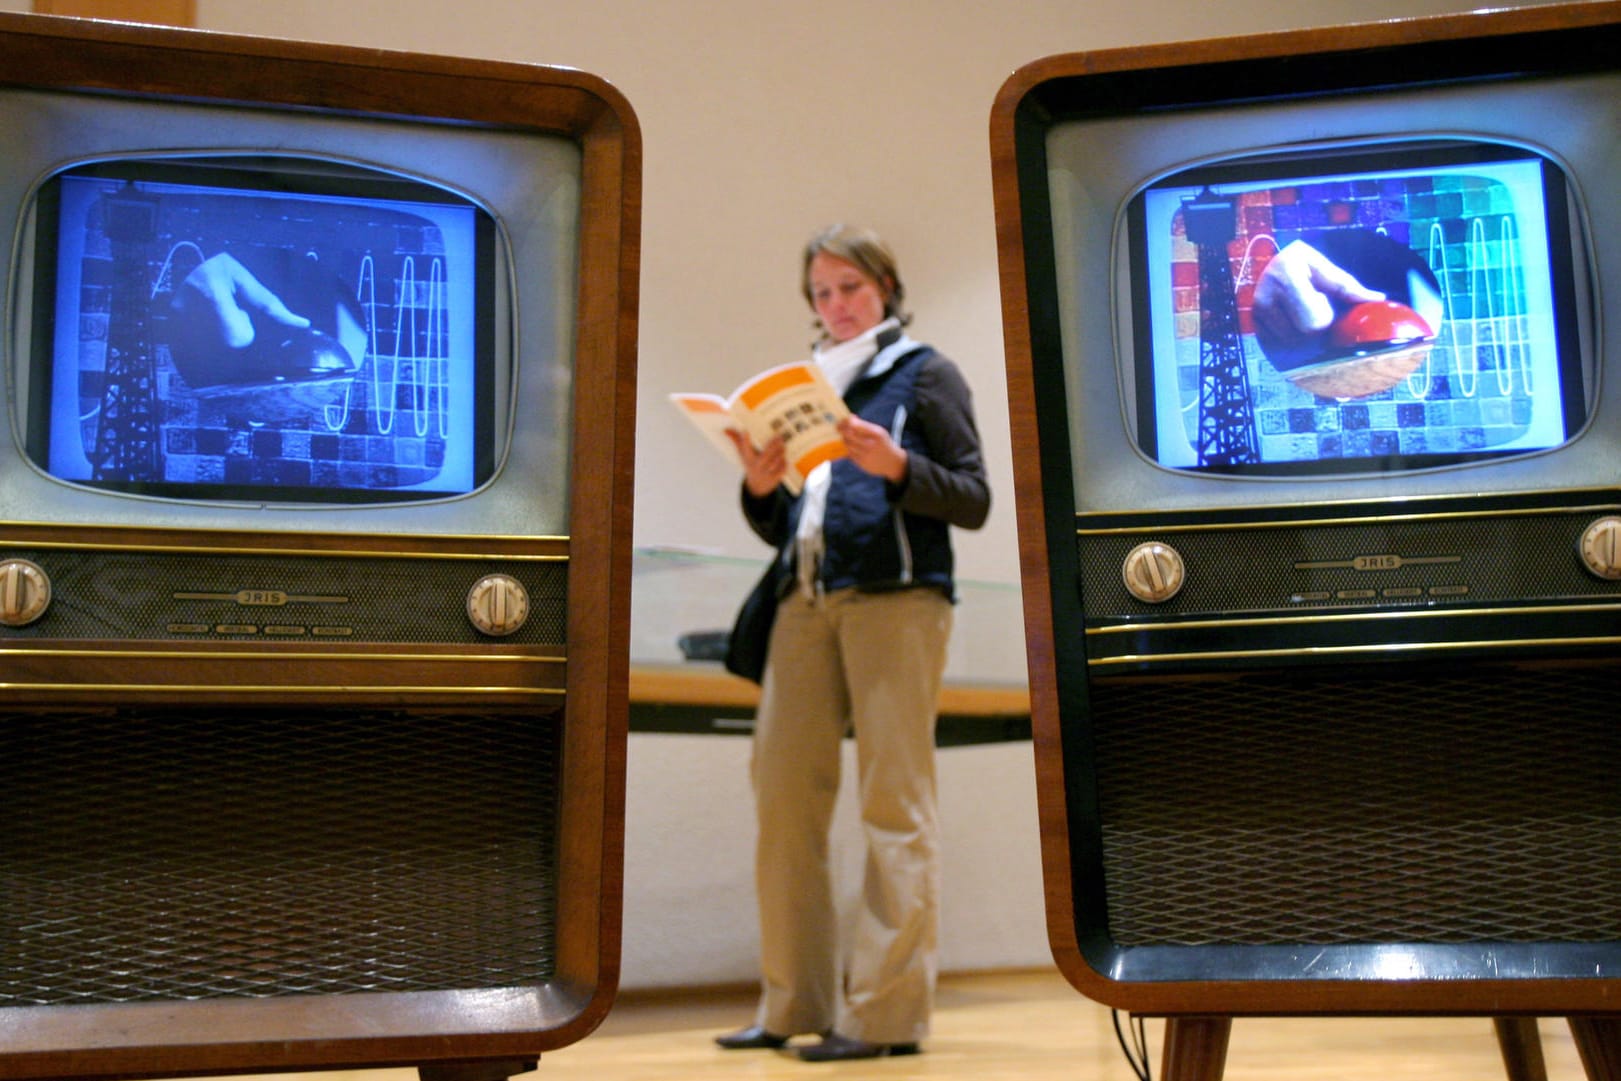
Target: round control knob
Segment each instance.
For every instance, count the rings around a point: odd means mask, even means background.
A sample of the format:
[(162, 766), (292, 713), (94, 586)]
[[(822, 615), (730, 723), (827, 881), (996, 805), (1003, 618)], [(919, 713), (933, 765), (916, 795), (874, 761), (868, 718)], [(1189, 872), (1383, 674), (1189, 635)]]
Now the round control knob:
[(28, 560), (14, 558), (0, 561), (0, 624), (17, 627), (28, 625), (42, 616), (51, 601), (51, 587), (49, 578), (41, 567)]
[(1591, 522), (1581, 535), (1578, 547), (1580, 556), (1587, 570), (1597, 577), (1609, 580), (1621, 580), (1621, 516), (1607, 516)]
[(467, 593), (466, 608), (468, 617), (478, 631), (486, 635), (497, 637), (509, 635), (519, 630), (525, 623), (529, 614), (529, 598), (523, 585), (513, 577), (503, 574), (492, 574), (479, 579)]
[(1133, 597), (1146, 603), (1157, 604), (1172, 599), (1183, 586), (1185, 578), (1185, 565), (1180, 553), (1170, 546), (1161, 542), (1145, 542), (1134, 547), (1125, 557), (1122, 570), (1124, 584)]

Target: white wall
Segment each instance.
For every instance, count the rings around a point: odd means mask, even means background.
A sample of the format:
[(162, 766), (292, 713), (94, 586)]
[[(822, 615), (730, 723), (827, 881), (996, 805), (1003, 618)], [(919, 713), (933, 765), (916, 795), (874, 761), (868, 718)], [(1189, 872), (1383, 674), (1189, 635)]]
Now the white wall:
[(799, 244), (817, 227), (832, 220), (855, 220), (879, 228), (897, 252), (917, 317), (912, 329), (962, 364), (974, 388), (998, 503), (985, 530), (957, 538), (964, 576), (1012, 582), (1017, 576), (987, 134), (990, 105), (1004, 79), (1023, 63), (1058, 52), (1466, 9), (1470, 0), (1245, 0), (1221, 4), (1168, 0), (1107, 4), (1077, 0), (821, 0), (815, 3), (749, 0), (327, 0), (197, 0), (201, 28), (572, 66), (603, 76), (624, 92), (642, 120), (645, 152), (636, 543), (677, 544), (754, 557), (764, 552), (732, 513), (736, 480), (703, 455), (707, 450), (663, 399), (671, 390), (727, 390), (759, 367), (799, 356), (810, 339), (810, 320), (797, 286)]
[[(1470, 9), (1470, 0), (1143, 0), (1114, 4), (1083, 0), (497, 0), (197, 0), (198, 24), (205, 29), (571, 66), (608, 78), (632, 101), (644, 132), (645, 173), (635, 538), (639, 545), (676, 545), (730, 555), (765, 556), (733, 511), (736, 481), (663, 400), (671, 390), (727, 390), (758, 367), (799, 356), (810, 338), (810, 318), (797, 292), (797, 249), (813, 229), (832, 220), (874, 225), (895, 246), (916, 317), (912, 332), (958, 360), (973, 385), (997, 503), (985, 530), (957, 538), (963, 576), (999, 582), (1018, 581), (987, 132), (990, 106), (1001, 84), (1019, 65), (1054, 53)], [(743, 981), (753, 977), (752, 834), (744, 739), (639, 736), (632, 738), (628, 798), (624, 981), (625, 987)], [(947, 860), (944, 966), (948, 969), (1043, 963), (1046, 959), (1030, 753), (1028, 744), (944, 751), (941, 756)], [(852, 870), (858, 863), (849, 806), (841, 810), (841, 857)]]

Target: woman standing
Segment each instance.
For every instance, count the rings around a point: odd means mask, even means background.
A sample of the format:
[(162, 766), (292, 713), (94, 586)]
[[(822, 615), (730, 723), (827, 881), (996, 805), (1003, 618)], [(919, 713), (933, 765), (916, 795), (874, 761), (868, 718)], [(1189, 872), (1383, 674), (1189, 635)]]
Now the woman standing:
[[(849, 454), (815, 469), (797, 497), (781, 485), (788, 464), (780, 438), (758, 449), (733, 432), (744, 462), (743, 511), (753, 531), (776, 548), (786, 586), (771, 633), (750, 768), (759, 822), (756, 873), (761, 930), (762, 997), (754, 1025), (716, 1038), (724, 1049), (781, 1048), (796, 1034), (821, 1033), (821, 1041), (797, 1050), (806, 1061), (834, 1061), (916, 1053), (927, 1031), (938, 967), (939, 843), (934, 752), (935, 718), (955, 595), (949, 527), (978, 528), (987, 516), (990, 498), (968, 387), (954, 363), (906, 335), (902, 284), (891, 252), (871, 231), (835, 225), (814, 236), (803, 253), (802, 288), (824, 334), (813, 355), (853, 414), (839, 426)], [(840, 779), (841, 739), (854, 728), (861, 814), (867, 849), (860, 910), (850, 941), (841, 943), (829, 861), (829, 831)]]

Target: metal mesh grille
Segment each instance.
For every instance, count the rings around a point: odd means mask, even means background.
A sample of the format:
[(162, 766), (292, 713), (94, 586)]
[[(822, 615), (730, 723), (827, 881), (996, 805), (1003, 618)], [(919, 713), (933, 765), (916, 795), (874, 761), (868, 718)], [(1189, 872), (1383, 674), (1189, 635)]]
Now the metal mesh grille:
[[(560, 644), (566, 640), (568, 566), (566, 562), (344, 557), (265, 556), (224, 553), (103, 552), (13, 547), (5, 554), (35, 561), (53, 580), (53, 603), (44, 618), (26, 627), (3, 629), (9, 639), (159, 639), (180, 637), (170, 624), (224, 625), (273, 623), (304, 627), (326, 625), (343, 627), (345, 642), (488, 643), (465, 617), (466, 593), (483, 574), (504, 573), (519, 579), (529, 592), (530, 620), (506, 644)], [(239, 589), (289, 593), (288, 602), (271, 607), (244, 605), (232, 597)]]
[(1405, 674), (1371, 669), (1313, 676), (1278, 674), (1226, 680), (1098, 683), (1093, 688), (1094, 751), (1110, 936), (1121, 945), (1217, 945), (1621, 941), (1621, 722), (1621, 670), (1610, 668)]
[(0, 1006), (520, 986), (543, 982), (553, 973), (558, 720), (554, 717), (368, 712), (281, 714), (124, 712), (0, 716)]
[[(1272, 527), (1212, 529), (1177, 533), (1146, 528), (1128, 533), (1078, 536), (1085, 614), (1092, 625), (1137, 619), (1371, 608), (1396, 609), (1437, 604), (1510, 603), (1549, 599), (1574, 600), (1621, 598), (1621, 583), (1603, 581), (1583, 572), (1577, 557), (1577, 542), (1593, 513), (1573, 512), (1521, 516), (1307, 526), (1287, 523)], [(1166, 540), (1180, 551), (1188, 566), (1187, 586), (1170, 602), (1151, 606), (1134, 600), (1126, 591), (1120, 569), (1128, 551), (1142, 540)], [(1392, 570), (1359, 571), (1343, 564), (1358, 556), (1400, 554), (1407, 562)], [(1407, 601), (1381, 594), (1367, 601), (1338, 596), (1340, 591), (1404, 589), (1421, 591)], [(1439, 602), (1428, 589), (1467, 585), (1467, 592)], [(1425, 556), (1459, 556), (1459, 562), (1432, 564), (1414, 561)], [(1295, 600), (1296, 596), (1326, 594), (1321, 600)], [(1246, 572), (1231, 573), (1238, 562)]]

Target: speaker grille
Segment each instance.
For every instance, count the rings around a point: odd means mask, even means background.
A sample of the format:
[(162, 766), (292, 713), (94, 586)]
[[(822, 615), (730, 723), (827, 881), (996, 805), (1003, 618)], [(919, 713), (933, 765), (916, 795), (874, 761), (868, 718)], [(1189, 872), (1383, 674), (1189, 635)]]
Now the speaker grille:
[(120, 712), (0, 716), (0, 1007), (518, 986), (542, 982), (553, 974), (558, 717), (385, 712), (197, 713)]
[(1578, 666), (1564, 670), (1460, 669), (1442, 674), (1371, 668), (1312, 674), (1282, 672), (1229, 679), (1097, 682), (1092, 686), (1094, 762), (1109, 935), (1120, 945), (1233, 945), (1621, 941), (1621, 721), (1621, 669)]
[[(1091, 626), (1145, 619), (1299, 613), (1316, 610), (1399, 609), (1543, 601), (1568, 603), (1621, 597), (1621, 585), (1585, 574), (1577, 556), (1577, 540), (1595, 515), (1591, 512), (1551, 512), (1516, 516), (1463, 516), (1429, 520), (1217, 528), (1180, 532), (1146, 527), (1125, 533), (1081, 534), (1078, 539), (1085, 613)], [(1131, 598), (1120, 572), (1130, 548), (1144, 540), (1168, 541), (1180, 551), (1188, 566), (1187, 586), (1169, 602), (1150, 606)], [(1393, 569), (1363, 571), (1351, 566), (1355, 556), (1398, 555), (1404, 562)], [(1465, 587), (1467, 591), (1439, 598), (1428, 591), (1437, 587)], [(1405, 599), (1395, 599), (1386, 590), (1417, 590)], [(1354, 599), (1367, 590), (1375, 591), (1372, 599)], [(1417, 557), (1440, 557), (1441, 562), (1429, 563)]]
[[(484, 574), (512, 575), (526, 586), (531, 608), (527, 624), (502, 642), (510, 644), (560, 644), (566, 641), (568, 564), (563, 562), (326, 556), (268, 556), (226, 553), (107, 552), (9, 547), (4, 554), (35, 561), (53, 579), (53, 604), (39, 621), (22, 628), (4, 628), (4, 637), (22, 639), (200, 639), (198, 633), (177, 631), (173, 625), (226, 626), (270, 624), (302, 628), (312, 639), (320, 626), (343, 628), (343, 641), (393, 643), (487, 643), (465, 616), (466, 593)], [(243, 590), (287, 593), (285, 603), (269, 606), (244, 605), (235, 595)], [(211, 636), (244, 638), (241, 631)]]

